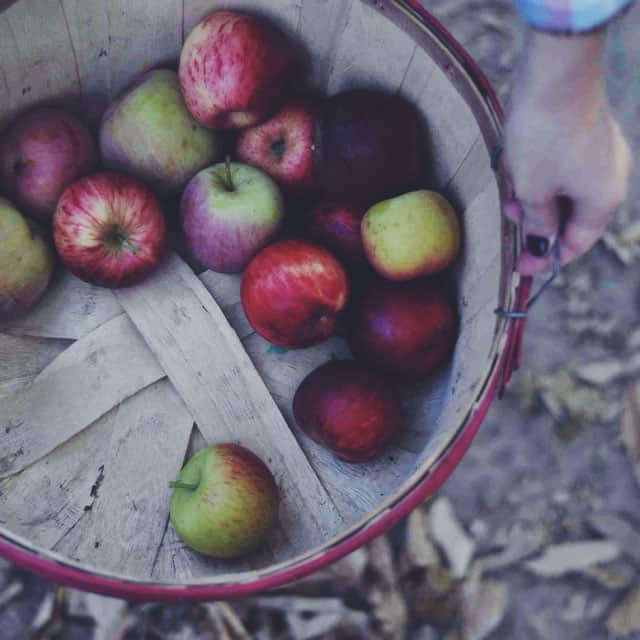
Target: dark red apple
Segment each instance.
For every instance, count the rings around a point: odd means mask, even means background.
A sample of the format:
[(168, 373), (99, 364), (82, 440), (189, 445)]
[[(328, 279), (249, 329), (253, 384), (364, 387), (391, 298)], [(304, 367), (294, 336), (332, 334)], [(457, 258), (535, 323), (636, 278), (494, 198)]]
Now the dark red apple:
[(305, 378), (296, 392), (293, 402), (293, 412), (297, 423), (310, 438), (334, 451), (337, 457), (351, 462), (366, 461), (380, 454), (393, 436), (402, 427), (401, 405), (398, 395), (386, 379), (360, 364), (352, 361), (332, 361), (315, 370)]
[(288, 77), (292, 59), (292, 50), (284, 36), (268, 24), (254, 16), (228, 11), (217, 11), (207, 16), (192, 30), (185, 42), (181, 55), (179, 69), (179, 79), (187, 107), (194, 117), (203, 125), (214, 128), (233, 129), (253, 126), (265, 120), (274, 112), (282, 98), (283, 90)]
[(422, 172), (420, 150), (420, 129), (418, 115), (413, 106), (402, 97), (372, 90), (350, 90), (330, 97), (321, 108), (318, 116), (319, 147), (317, 161), (317, 178), (327, 197), (358, 202), (372, 202), (410, 190), (418, 185)]
[(280, 184), (286, 191), (299, 193), (312, 190), (314, 186), (314, 120), (315, 106), (309, 101), (297, 101), (286, 105), (271, 118), (262, 124), (245, 130), (240, 135), (237, 142), (237, 155), (240, 160), (264, 171)]
[(339, 259), (351, 265), (362, 265), (367, 262), (361, 232), (361, 222), (366, 210), (363, 206), (337, 201), (330, 201), (319, 204), (310, 212), (308, 220), (308, 233), (311, 238), (331, 250)]
[(97, 155), (94, 142), (86, 126), (75, 117), (57, 108), (37, 108), (18, 118), (0, 139), (0, 191), (4, 191), (25, 214), (44, 221), (50, 221), (59, 198), (63, 191), (70, 183), (93, 170), (97, 162)]
[(451, 355), (457, 336), (457, 320), (452, 306), (443, 293), (430, 285), (419, 281), (403, 284), (395, 284), (381, 280), (371, 283), (368, 289), (352, 306), (347, 322), (348, 343), (354, 355), (383, 372), (405, 379), (419, 379), (427, 376), (443, 365)]
[(166, 225), (162, 210), (149, 189), (141, 183), (128, 177), (113, 173), (104, 172), (91, 175), (73, 183), (62, 194), (53, 218), (53, 231), (56, 248), (63, 262), (79, 278), (96, 285), (113, 288), (134, 284), (145, 278), (156, 266), (164, 251), (167, 241)]
[(323, 341), (333, 333), (337, 320), (347, 301), (348, 287), (346, 274), (339, 262), (325, 249), (317, 245), (297, 240), (284, 240), (268, 246), (255, 256), (244, 272), (241, 287), (241, 301), (248, 320), (257, 333), (274, 344), (289, 348), (307, 347)]

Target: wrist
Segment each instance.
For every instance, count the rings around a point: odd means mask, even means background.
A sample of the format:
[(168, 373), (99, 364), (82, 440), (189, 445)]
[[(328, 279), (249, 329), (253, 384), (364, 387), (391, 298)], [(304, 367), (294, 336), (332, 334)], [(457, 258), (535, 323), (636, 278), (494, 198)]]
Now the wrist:
[(546, 108), (566, 104), (578, 105), (580, 101), (600, 101), (605, 98), (605, 91), (601, 61), (605, 43), (605, 33), (601, 31), (575, 37), (564, 37), (530, 30), (522, 62), (523, 68), (520, 75), (523, 85), (521, 89), (535, 102)]

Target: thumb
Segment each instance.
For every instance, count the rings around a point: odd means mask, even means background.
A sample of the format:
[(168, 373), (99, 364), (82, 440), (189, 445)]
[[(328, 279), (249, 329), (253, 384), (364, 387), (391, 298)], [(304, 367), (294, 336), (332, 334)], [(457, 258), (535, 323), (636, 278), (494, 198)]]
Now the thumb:
[(533, 275), (550, 269), (552, 265), (549, 253), (559, 229), (559, 215), (557, 203), (555, 197), (545, 202), (534, 203), (521, 201), (522, 209), (522, 219), (521, 223), (522, 245), (523, 249), (518, 262), (518, 271), (523, 275)]

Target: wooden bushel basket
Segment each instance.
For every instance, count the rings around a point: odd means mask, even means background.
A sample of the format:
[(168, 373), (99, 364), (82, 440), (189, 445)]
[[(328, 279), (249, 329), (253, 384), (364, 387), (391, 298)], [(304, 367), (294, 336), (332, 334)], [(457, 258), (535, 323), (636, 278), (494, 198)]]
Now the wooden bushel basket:
[[(336, 337), (318, 347), (281, 353), (250, 330), (239, 302), (239, 277), (205, 272), (197, 275), (173, 252), (145, 284), (115, 293), (86, 285), (60, 269), (51, 291), (32, 313), (0, 329), (0, 555), (56, 582), (128, 599), (217, 598), (239, 596), (282, 585), (330, 563), (382, 533), (435, 491), (463, 456), (495, 396), (517, 366), (523, 321), (499, 319), (493, 310), (524, 308), (530, 282), (519, 282), (513, 268), (518, 249), (515, 229), (500, 218), (501, 198), (507, 196), (507, 183), (490, 161), (500, 139), (501, 110), (488, 82), (463, 49), (416, 0), (107, 0), (20, 0), (0, 5), (0, 128), (26, 106), (70, 98), (78, 105), (104, 104), (146, 69), (177, 59), (185, 35), (207, 12), (222, 8), (244, 9), (266, 17), (283, 29), (309, 58), (310, 87), (329, 95), (348, 87), (375, 87), (405, 95), (423, 112), (431, 170), (426, 185), (444, 192), (454, 204), (464, 225), (464, 253), (455, 266), (461, 331), (453, 360), (437, 377), (404, 390), (407, 427), (385, 456), (368, 464), (344, 464), (300, 434), (292, 421), (291, 399), (304, 375), (333, 356), (349, 355), (343, 341)], [(214, 561), (191, 551), (179, 540), (168, 521), (169, 481), (175, 478), (187, 454), (209, 442), (236, 441), (255, 451), (271, 467), (283, 495), (279, 526), (261, 550), (241, 561)]]

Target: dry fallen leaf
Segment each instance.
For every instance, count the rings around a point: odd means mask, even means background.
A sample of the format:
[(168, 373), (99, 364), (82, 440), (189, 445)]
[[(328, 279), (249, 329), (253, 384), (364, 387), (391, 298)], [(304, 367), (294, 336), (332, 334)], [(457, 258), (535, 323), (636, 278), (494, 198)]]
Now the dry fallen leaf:
[(463, 640), (484, 640), (499, 626), (505, 615), (508, 599), (507, 587), (505, 583), (493, 580), (481, 580), (475, 577), (466, 582), (462, 588), (462, 623), (461, 634)]
[(583, 571), (590, 567), (616, 559), (619, 555), (620, 551), (616, 544), (606, 541), (585, 541), (566, 543), (547, 547), (541, 556), (525, 564), (526, 568), (538, 575), (544, 577), (558, 577), (570, 572)]
[(591, 527), (604, 537), (613, 541), (617, 544), (621, 551), (638, 563), (640, 563), (640, 532), (635, 529), (628, 520), (613, 514), (597, 512), (592, 514), (588, 517), (588, 522)]
[(443, 497), (435, 500), (431, 506), (429, 513), (429, 526), (434, 540), (446, 555), (453, 577), (460, 578), (465, 576), (472, 560), (475, 549), (475, 540), (466, 533), (455, 514), (449, 498)]
[(636, 587), (628, 593), (621, 604), (612, 610), (607, 620), (607, 627), (611, 635), (616, 638), (627, 637), (637, 638), (640, 633), (640, 587)]
[(429, 532), (426, 523), (425, 515), (422, 509), (415, 509), (407, 519), (404, 550), (402, 556), (401, 565), (403, 574), (419, 569), (423, 569), (441, 565), (441, 559), (438, 551), (429, 538)]
[(384, 638), (394, 639), (404, 637), (409, 621), (407, 605), (398, 583), (393, 556), (389, 542), (386, 536), (379, 536), (369, 546), (369, 561), (368, 568), (371, 582), (369, 593), (369, 602), (373, 610), (374, 616)]
[(640, 485), (640, 382), (630, 386), (625, 397), (625, 405), (622, 422), (622, 441), (625, 447), (636, 478)]

